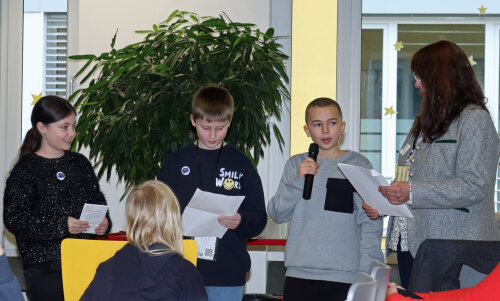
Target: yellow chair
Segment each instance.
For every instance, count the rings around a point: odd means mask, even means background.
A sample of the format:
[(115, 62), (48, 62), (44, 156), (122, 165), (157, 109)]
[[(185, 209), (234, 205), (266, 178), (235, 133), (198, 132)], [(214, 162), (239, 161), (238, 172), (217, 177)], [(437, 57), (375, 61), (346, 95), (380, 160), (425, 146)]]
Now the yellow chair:
[[(128, 242), (126, 241), (96, 240), (74, 239), (64, 239), (61, 245), (61, 258), (62, 272), (64, 296), (66, 301), (75, 301), (79, 300), (94, 277), (98, 265), (111, 257)], [(196, 267), (197, 261), (197, 246), (195, 240), (184, 240), (183, 246), (184, 248), (184, 258), (193, 263)]]

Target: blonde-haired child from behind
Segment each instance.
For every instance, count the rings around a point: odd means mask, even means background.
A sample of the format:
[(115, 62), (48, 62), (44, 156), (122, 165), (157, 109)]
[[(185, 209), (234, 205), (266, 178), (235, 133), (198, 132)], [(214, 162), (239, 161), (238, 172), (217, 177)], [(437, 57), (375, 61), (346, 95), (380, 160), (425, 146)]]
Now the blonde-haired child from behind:
[[(149, 181), (133, 189), (127, 197), (125, 210), (127, 223), (127, 239), (130, 244), (135, 246), (144, 252), (154, 255), (161, 255), (166, 253), (175, 252), (182, 256), (183, 254), (183, 243), (181, 219), (180, 209), (178, 201), (175, 195), (169, 187), (160, 181)], [(159, 243), (163, 247), (152, 249), (149, 247), (154, 243)]]
[(175, 195), (168, 186), (158, 181), (148, 181), (132, 189), (127, 198), (126, 203), (127, 238), (128, 243), (111, 258), (99, 266), (94, 279), (87, 289), (81, 300), (118, 300), (122, 301), (133, 300), (197, 300), (204, 301), (208, 300), (203, 279), (194, 265), (182, 257), (183, 251), (183, 242), (180, 210), (178, 201)]

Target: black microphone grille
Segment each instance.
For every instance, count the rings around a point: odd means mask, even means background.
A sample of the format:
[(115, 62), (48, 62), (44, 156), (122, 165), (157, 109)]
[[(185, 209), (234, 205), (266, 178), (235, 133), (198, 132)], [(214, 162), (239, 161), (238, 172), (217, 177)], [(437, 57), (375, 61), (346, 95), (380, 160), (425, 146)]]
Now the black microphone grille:
[(309, 147), (309, 153), (318, 153), (319, 151), (319, 145), (315, 143), (311, 143)]

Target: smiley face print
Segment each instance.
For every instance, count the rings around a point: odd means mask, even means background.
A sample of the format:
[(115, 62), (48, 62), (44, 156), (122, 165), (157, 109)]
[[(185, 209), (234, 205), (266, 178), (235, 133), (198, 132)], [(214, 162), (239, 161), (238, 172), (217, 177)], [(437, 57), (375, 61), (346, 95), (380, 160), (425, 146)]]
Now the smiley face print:
[(233, 188), (235, 184), (233, 179), (231, 178), (226, 178), (223, 183), (223, 187), (227, 190), (229, 190), (233, 189)]

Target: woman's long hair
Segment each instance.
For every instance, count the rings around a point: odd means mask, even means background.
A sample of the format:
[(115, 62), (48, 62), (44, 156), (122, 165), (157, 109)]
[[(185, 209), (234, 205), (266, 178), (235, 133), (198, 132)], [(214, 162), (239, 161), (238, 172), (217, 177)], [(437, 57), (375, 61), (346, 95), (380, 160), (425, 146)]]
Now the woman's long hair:
[(419, 113), (414, 122), (410, 132), (415, 136), (421, 134), (426, 142), (432, 142), (446, 133), (450, 125), (460, 114), (467, 105), (474, 104), (487, 111), (485, 104), (486, 99), (479, 84), (476, 79), (473, 69), (465, 53), (453, 42), (442, 40), (426, 46), (416, 52), (413, 56), (410, 64), (412, 72), (421, 80), (425, 91)]
[[(161, 182), (152, 180), (144, 183), (132, 189), (127, 198), (125, 211), (126, 213), (126, 219), (127, 239), (129, 243), (152, 255), (158, 255), (175, 252), (183, 256), (183, 243), (180, 207), (176, 196), (168, 186)], [(151, 248), (152, 243), (158, 243), (164, 246), (164, 248)]]
[(66, 100), (57, 96), (50, 95), (40, 98), (33, 108), (31, 116), (31, 121), (32, 127), (26, 134), (19, 151), (18, 162), (28, 154), (36, 152), (41, 147), (42, 137), (37, 128), (37, 123), (40, 122), (47, 124), (53, 123), (65, 118), (71, 114), (76, 114), (76, 112), (72, 105)]

